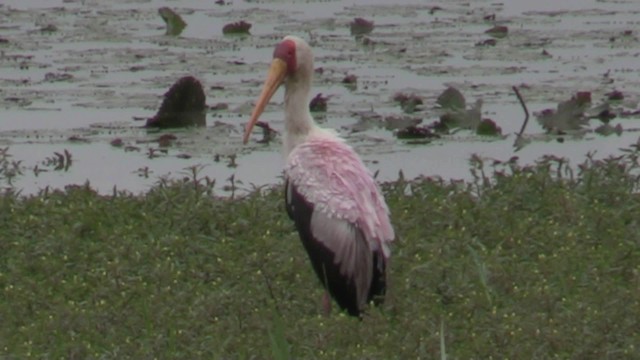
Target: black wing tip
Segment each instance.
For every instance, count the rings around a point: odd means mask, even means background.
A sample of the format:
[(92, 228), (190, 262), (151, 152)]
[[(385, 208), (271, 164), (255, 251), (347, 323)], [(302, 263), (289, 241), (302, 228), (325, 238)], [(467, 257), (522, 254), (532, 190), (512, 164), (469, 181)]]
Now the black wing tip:
[[(337, 303), (342, 310), (346, 311), (348, 315), (362, 319), (366, 307), (358, 303), (356, 286), (353, 280), (340, 273), (339, 267), (334, 264), (334, 254), (314, 238), (310, 230), (311, 217), (315, 207), (305, 199), (297, 190), (295, 186), (287, 181), (285, 185), (285, 199), (287, 212), (295, 224), (301, 239), (317, 276), (325, 289)], [(383, 304), (386, 291), (386, 264), (384, 256), (380, 251), (373, 251), (373, 276), (370, 289), (367, 295), (367, 305), (372, 303), (376, 306)]]
[(367, 299), (368, 302), (373, 302), (376, 306), (380, 305), (384, 303), (384, 299), (386, 292), (386, 261), (383, 254), (379, 251), (373, 251), (373, 274), (371, 286)]

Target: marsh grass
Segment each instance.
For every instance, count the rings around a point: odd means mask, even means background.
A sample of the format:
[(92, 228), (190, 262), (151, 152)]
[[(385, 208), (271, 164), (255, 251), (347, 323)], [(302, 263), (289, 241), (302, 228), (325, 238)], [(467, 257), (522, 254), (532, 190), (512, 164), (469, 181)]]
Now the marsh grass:
[(372, 308), (361, 322), (336, 311), (329, 317), (321, 316), (321, 290), (291, 223), (284, 211), (281, 187), (258, 191), (233, 200), (214, 197), (196, 177), (176, 183), (163, 182), (142, 196), (120, 193), (103, 197), (85, 185), (23, 197), (8, 191), (0, 199), (0, 358), (134, 359), (205, 358), (348, 358), (363, 359), (417, 358), (484, 359), (522, 358), (633, 359), (640, 343), (640, 206), (637, 155), (633, 151), (620, 158), (596, 161), (590, 158), (573, 170), (561, 159), (549, 157), (532, 166), (520, 166), (515, 162), (499, 163), (473, 158), (470, 165), (475, 181), (456, 184), (435, 179), (405, 180), (382, 184), (399, 238), (393, 250), (387, 302), (382, 308)]

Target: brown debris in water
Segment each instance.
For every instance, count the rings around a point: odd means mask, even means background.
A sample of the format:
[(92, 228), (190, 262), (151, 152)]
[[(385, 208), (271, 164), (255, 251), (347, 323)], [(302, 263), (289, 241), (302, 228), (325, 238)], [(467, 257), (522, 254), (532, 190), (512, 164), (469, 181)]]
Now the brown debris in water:
[(58, 30), (57, 26), (53, 24), (49, 24), (40, 28), (40, 31), (44, 33), (44, 32), (49, 33), (57, 32)]
[(221, 102), (214, 105), (212, 105), (208, 108), (212, 111), (214, 111), (227, 110), (229, 107), (230, 106), (226, 103)]
[(624, 99), (624, 94), (620, 91), (618, 90), (614, 90), (606, 94), (609, 100), (615, 101), (619, 101)]
[(497, 42), (495, 39), (487, 39), (476, 43), (475, 45), (476, 47), (489, 46), (494, 46), (498, 43)]
[(239, 34), (250, 35), (250, 29), (253, 25), (243, 20), (238, 22), (227, 24), (223, 27), (223, 34), (227, 35), (234, 34)]
[(350, 24), (350, 29), (351, 35), (355, 36), (359, 36), (368, 34), (372, 32), (374, 28), (374, 22), (367, 20), (363, 18), (355, 18)]
[(124, 145), (124, 141), (120, 138), (116, 138), (110, 141), (110, 145), (114, 147), (122, 147)]
[(173, 134), (164, 134), (160, 136), (155, 140), (158, 142), (159, 147), (168, 147), (172, 145), (173, 141), (177, 140), (177, 136)]
[(425, 126), (420, 127), (414, 126), (410, 126), (406, 128), (396, 132), (396, 136), (398, 139), (413, 140), (418, 139), (422, 139), (439, 138), (440, 136), (436, 134), (429, 128)]
[(186, 76), (174, 83), (166, 94), (160, 108), (155, 116), (147, 120), (145, 127), (166, 128), (170, 128), (196, 126), (206, 126), (206, 106), (205, 102), (206, 98), (200, 82), (195, 78), (191, 76)]
[(436, 11), (440, 11), (444, 9), (439, 6), (434, 6), (429, 9), (429, 14), (431, 15), (435, 14)]
[(508, 30), (508, 26), (497, 25), (485, 31), (485, 33), (495, 38), (503, 38), (507, 36)]

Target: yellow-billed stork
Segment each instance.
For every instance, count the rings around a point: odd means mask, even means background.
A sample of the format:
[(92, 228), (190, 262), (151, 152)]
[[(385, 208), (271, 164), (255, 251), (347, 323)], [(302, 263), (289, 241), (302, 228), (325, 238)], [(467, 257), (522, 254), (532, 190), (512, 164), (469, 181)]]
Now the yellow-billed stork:
[[(313, 72), (313, 56), (310, 46), (303, 40), (294, 36), (286, 36), (275, 48), (269, 73), (244, 134), (243, 141), (246, 145), (253, 128), (269, 101), (281, 84), (285, 86), (284, 102), (286, 135), (284, 141), (286, 161), (285, 172), (286, 181), (285, 190), (286, 210), (296, 227), (316, 274), (328, 293), (351, 315), (360, 316), (368, 303), (372, 301), (377, 304), (383, 301), (386, 290), (386, 272), (390, 254), (389, 243), (393, 241), (395, 236), (389, 217), (389, 210), (381, 193), (371, 174), (354, 150), (332, 131), (318, 127), (310, 113), (308, 105)], [(329, 310), (330, 302), (325, 295), (325, 310)]]

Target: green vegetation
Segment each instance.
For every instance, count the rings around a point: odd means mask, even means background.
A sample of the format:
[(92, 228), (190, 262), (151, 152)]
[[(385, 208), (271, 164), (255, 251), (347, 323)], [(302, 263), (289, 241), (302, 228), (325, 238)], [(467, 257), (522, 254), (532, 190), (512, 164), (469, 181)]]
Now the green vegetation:
[(467, 184), (427, 179), (409, 182), (401, 179), (383, 186), (399, 236), (391, 263), (390, 290), (385, 307), (371, 309), (361, 322), (336, 311), (329, 317), (321, 316), (321, 290), (292, 225), (284, 211), (281, 187), (268, 189), (234, 200), (212, 197), (209, 182), (193, 180), (161, 184), (142, 196), (120, 193), (104, 197), (83, 186), (23, 197), (7, 192), (0, 200), (0, 358), (103, 359), (327, 358), (382, 359), (402, 358), (511, 359), (534, 358), (633, 359), (640, 350), (640, 206), (637, 152), (631, 152), (621, 158), (597, 161), (590, 159), (573, 171), (561, 160), (549, 157), (530, 167), (514, 163), (486, 164), (476, 157), (470, 161), (475, 180)]

